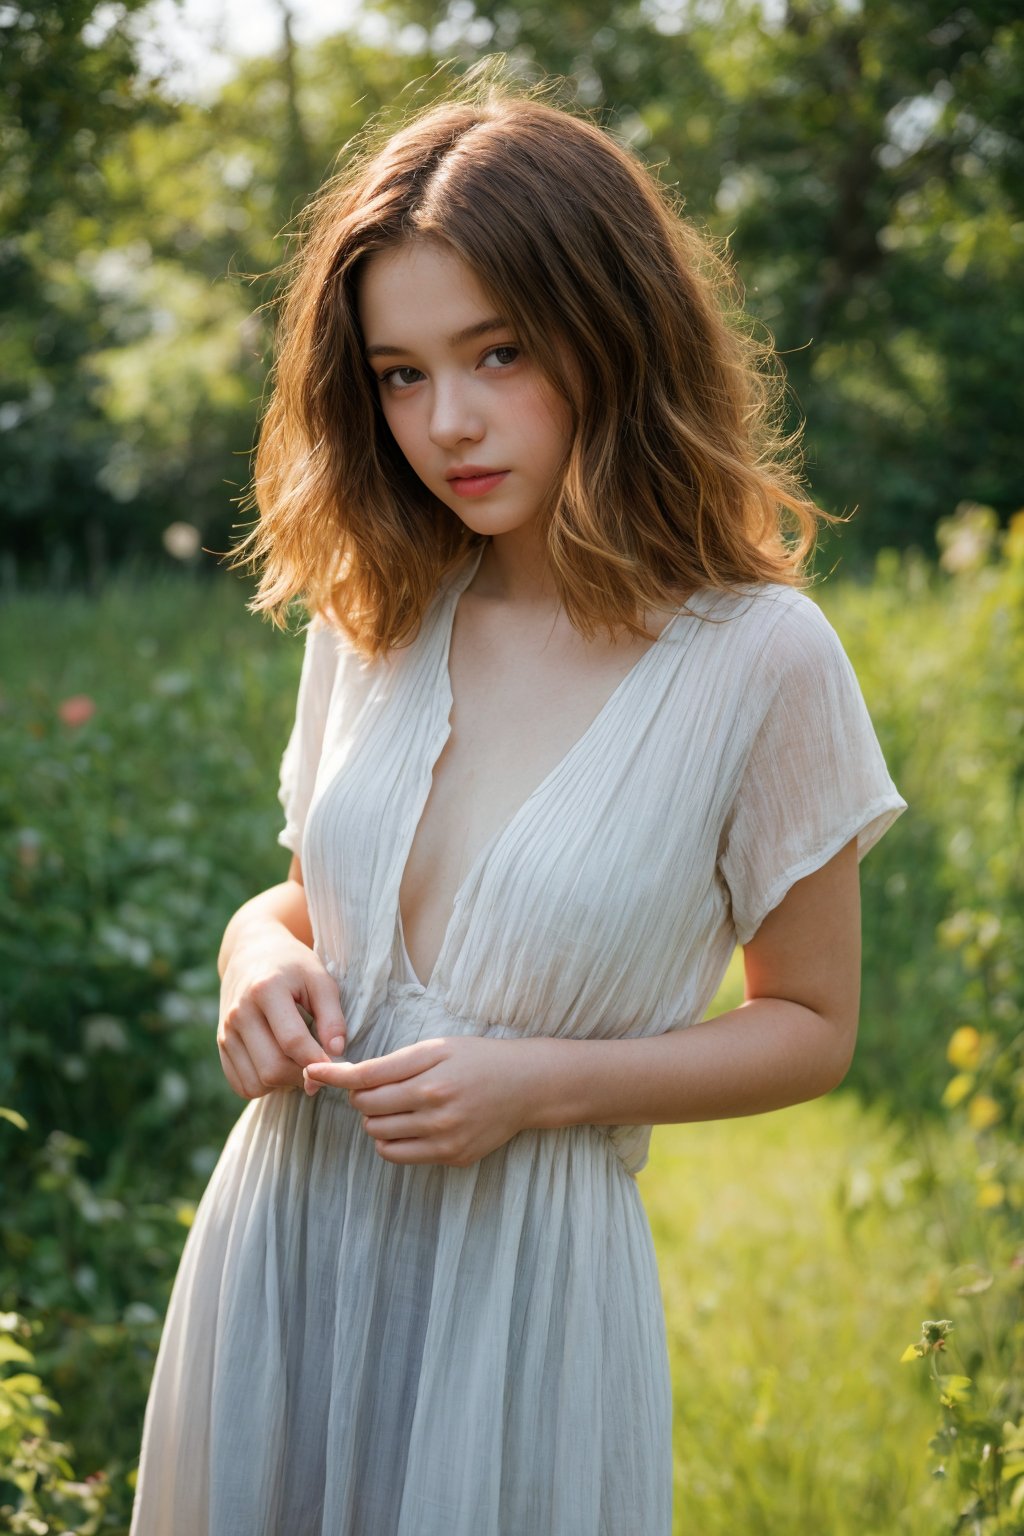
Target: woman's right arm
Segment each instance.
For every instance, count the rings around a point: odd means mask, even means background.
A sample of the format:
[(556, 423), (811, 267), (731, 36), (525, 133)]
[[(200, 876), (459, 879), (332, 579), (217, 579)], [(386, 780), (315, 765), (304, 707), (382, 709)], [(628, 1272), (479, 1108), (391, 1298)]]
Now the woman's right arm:
[[(331, 1059), (316, 1038), (328, 1042), (334, 1055), (341, 1054), (346, 1030), (337, 984), (313, 951), (313, 936), (299, 858), (293, 854), (287, 880), (254, 896), (237, 910), (226, 927), (217, 960), (221, 986), (217, 1040), (224, 1072), (233, 1090), (246, 1099), (257, 1098), (276, 1088), (301, 1088), (303, 1066)], [(313, 1034), (300, 1008), (311, 1016), (318, 1035)]]

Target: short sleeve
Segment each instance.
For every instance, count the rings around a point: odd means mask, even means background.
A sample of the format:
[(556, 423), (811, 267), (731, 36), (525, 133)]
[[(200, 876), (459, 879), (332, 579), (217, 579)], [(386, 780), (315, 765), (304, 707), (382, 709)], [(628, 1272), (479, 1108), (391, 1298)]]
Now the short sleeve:
[(753, 696), (768, 705), (754, 734), (726, 820), (720, 845), (719, 868), (730, 896), (737, 941), (745, 945), (795, 882), (823, 866), (855, 835), (859, 861), (908, 806), (890, 776), (856, 675), (838, 636), (816, 603), (804, 593), (793, 593), (793, 602), (770, 635)]
[(285, 815), (285, 824), (276, 841), (300, 857), (303, 832), (316, 781), (338, 661), (338, 631), (317, 616), (307, 629), (293, 726), (281, 760), (278, 797)]

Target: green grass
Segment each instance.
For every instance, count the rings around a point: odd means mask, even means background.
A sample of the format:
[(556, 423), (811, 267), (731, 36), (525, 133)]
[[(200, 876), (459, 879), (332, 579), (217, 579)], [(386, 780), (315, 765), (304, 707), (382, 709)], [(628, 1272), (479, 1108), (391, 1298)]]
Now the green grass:
[[(883, 1111), (864, 1107), (855, 1093), (842, 1089), (824, 1098), (767, 1115), (654, 1129), (650, 1159), (638, 1180), (654, 1236), (666, 1315), (674, 1393), (675, 1536), (778, 1536), (789, 1531), (823, 1536), (929, 1536), (936, 1529), (934, 1489), (925, 1449), (935, 1425), (934, 1399), (924, 1379), (898, 1363), (903, 1349), (917, 1335), (921, 1299), (935, 1290), (941, 1265), (928, 1240), (938, 1211), (920, 1198), (925, 1166)], [(738, 950), (708, 1016), (713, 1017), (742, 1001), (742, 954)]]
[(776, 1536), (789, 1531), (827, 1536), (924, 1536), (937, 1528), (925, 1448), (935, 1425), (935, 1403), (924, 1378), (898, 1362), (905, 1345), (917, 1336), (921, 1299), (935, 1283), (936, 1258), (926, 1236), (932, 1212), (916, 1201), (916, 1179), (892, 1126), (841, 1091), (809, 1104), (741, 1120), (657, 1128), (640, 1185), (655, 1236), (668, 1327), (675, 1405), (675, 1530), (682, 1536)]

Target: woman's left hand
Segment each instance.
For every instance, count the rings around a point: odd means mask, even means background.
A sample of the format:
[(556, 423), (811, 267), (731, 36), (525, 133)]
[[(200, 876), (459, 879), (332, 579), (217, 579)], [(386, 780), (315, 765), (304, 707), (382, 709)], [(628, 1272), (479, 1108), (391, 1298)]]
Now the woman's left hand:
[(471, 1036), (425, 1039), (383, 1056), (354, 1063), (312, 1063), (304, 1069), (306, 1093), (314, 1093), (319, 1085), (347, 1090), (351, 1105), (363, 1114), (363, 1129), (375, 1140), (378, 1154), (395, 1163), (432, 1163), (463, 1167), (473, 1164), (526, 1127), (530, 1090), (528, 1041)]

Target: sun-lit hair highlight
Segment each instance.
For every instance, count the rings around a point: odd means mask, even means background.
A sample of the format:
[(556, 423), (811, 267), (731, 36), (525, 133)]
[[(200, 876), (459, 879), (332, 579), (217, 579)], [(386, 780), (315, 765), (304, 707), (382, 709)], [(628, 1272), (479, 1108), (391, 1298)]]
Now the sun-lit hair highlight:
[(769, 341), (759, 340), (743, 310), (725, 250), (685, 218), (674, 195), (596, 123), (505, 82), (492, 67), (453, 88), (447, 100), (421, 110), (383, 142), (368, 134), (304, 211), (300, 244), (283, 290), (272, 393), (263, 419), (247, 506), (258, 507), (259, 519), (234, 549), (232, 563), (260, 570), (252, 611), (265, 611), (279, 628), (294, 597), (340, 626), (367, 657), (410, 642), (446, 574), (482, 541), (413, 474), (390, 434), (364, 349), (357, 307), (358, 273), (371, 255), (413, 239), (437, 240), (466, 261), (524, 349), (572, 406), (572, 442), (560, 483), (541, 512), (550, 563), (566, 614), (588, 639), (600, 628), (644, 636), (644, 610), (677, 607), (694, 589), (767, 581), (803, 586), (819, 523), (845, 520), (816, 507), (802, 487), (798, 432), (783, 431), (783, 374)]

